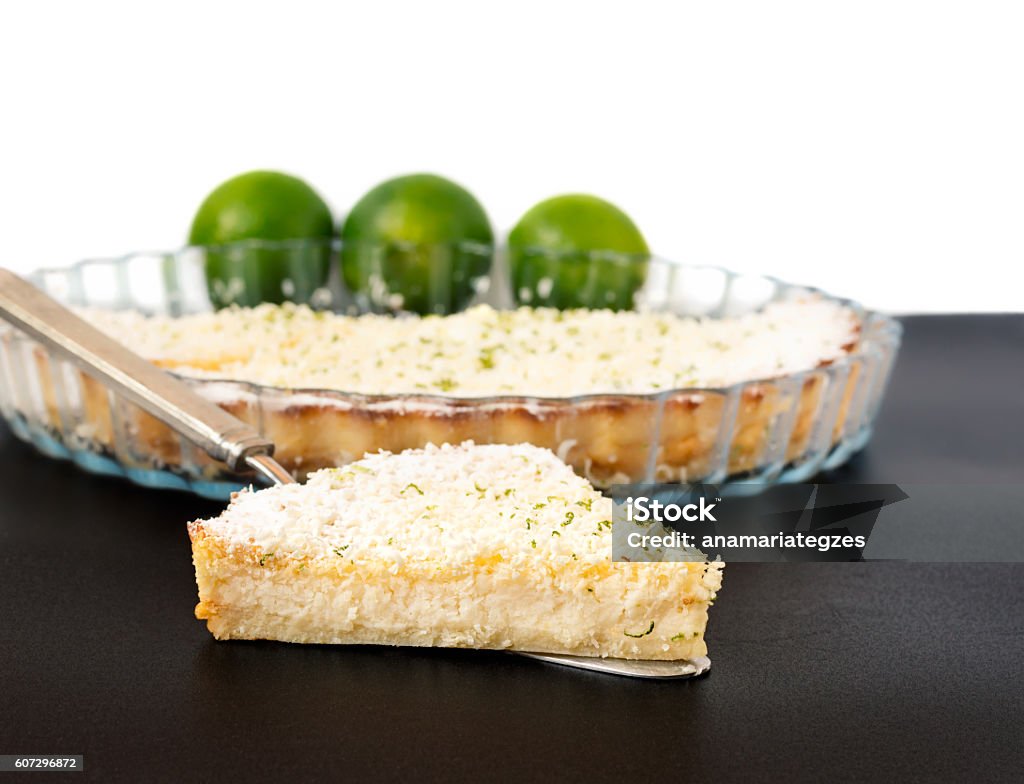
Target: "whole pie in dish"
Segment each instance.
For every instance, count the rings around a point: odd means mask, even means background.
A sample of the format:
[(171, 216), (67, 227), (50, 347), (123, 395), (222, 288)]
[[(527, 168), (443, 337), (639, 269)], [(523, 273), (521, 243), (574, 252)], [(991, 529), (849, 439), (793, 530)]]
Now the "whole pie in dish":
[(723, 579), (721, 562), (623, 563), (611, 561), (612, 503), (549, 452), (529, 445), (460, 445), (371, 455), (345, 468), (322, 470), (306, 483), (238, 493), (221, 516), (189, 525), (200, 600), (195, 613), (218, 639), (267, 639), (305, 643), (342, 643), (485, 648), (637, 659), (677, 660), (706, 655), (704, 636), (709, 610)]
[[(770, 459), (780, 465), (838, 440), (859, 380), (858, 365), (839, 377), (840, 389), (821, 370), (855, 350), (862, 330), (858, 312), (843, 303), (805, 291), (740, 317), (703, 319), (658, 312), (566, 311), (524, 308), (502, 311), (482, 305), (448, 317), (344, 316), (293, 305), (238, 308), (179, 317), (147, 316), (131, 311), (83, 310), (89, 320), (156, 364), (194, 381), (197, 389), (243, 420), (252, 422), (277, 444), (277, 458), (300, 477), (316, 469), (342, 466), (380, 449), (397, 452), (434, 443), (530, 443), (550, 449), (599, 488), (623, 481), (706, 479), (715, 466), (726, 465), (729, 476), (750, 472)], [(130, 433), (134, 453), (119, 459), (173, 467), (188, 462), (212, 473), (222, 469), (184, 446), (175, 434), (141, 411), (114, 416), (107, 390), (84, 375), (79, 381), (80, 434), (104, 448), (116, 444), (116, 429)], [(37, 353), (43, 395), (52, 418), (59, 422), (59, 408), (46, 353)], [(827, 418), (828, 433), (817, 432), (827, 397), (836, 405)]]

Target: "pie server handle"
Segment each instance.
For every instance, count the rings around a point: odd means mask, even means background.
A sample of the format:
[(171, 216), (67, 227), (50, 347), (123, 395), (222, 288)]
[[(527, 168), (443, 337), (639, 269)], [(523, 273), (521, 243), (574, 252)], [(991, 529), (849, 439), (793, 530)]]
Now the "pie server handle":
[(287, 471), (273, 460), (274, 445), (255, 429), (199, 395), (182, 381), (165, 372), (97, 329), (33, 285), (8, 270), (0, 268), (0, 317), (48, 348), (68, 359), (113, 390), (177, 432), (215, 459), (238, 471), (250, 467), (274, 483), (283, 484), (295, 481)]

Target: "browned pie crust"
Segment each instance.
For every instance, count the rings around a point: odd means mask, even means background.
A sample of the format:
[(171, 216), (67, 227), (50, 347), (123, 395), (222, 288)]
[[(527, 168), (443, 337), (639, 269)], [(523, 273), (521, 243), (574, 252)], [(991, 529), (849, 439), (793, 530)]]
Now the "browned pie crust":
[[(831, 376), (825, 366), (792, 377), (748, 383), (734, 388), (732, 406), (729, 391), (682, 390), (660, 400), (638, 395), (597, 395), (565, 400), (510, 398), (483, 401), (406, 397), (386, 399), (269, 390), (261, 407), (250, 395), (218, 403), (237, 417), (254, 425), (277, 444), (276, 458), (300, 478), (313, 470), (343, 465), (369, 452), (384, 450), (396, 452), (433, 443), (527, 443), (549, 448), (598, 487), (648, 478), (651, 443), (656, 444), (655, 481), (706, 480), (727, 449), (728, 475), (748, 474), (772, 460), (793, 463), (827, 449), (840, 438), (862, 375), (858, 364), (850, 363), (849, 372)], [(211, 478), (224, 472), (223, 467), (186, 443), (166, 426), (135, 407), (120, 403), (112, 408), (110, 392), (83, 372), (57, 377), (46, 353), (38, 349), (35, 354), (41, 391), (50, 425), (61, 432), (72, 428), (87, 446), (112, 452), (125, 466), (193, 470)], [(841, 395), (828, 433), (814, 432), (822, 426), (820, 413), (837, 394)], [(61, 408), (81, 420), (62, 424)], [(58, 394), (77, 402), (59, 407)], [(729, 444), (720, 436), (731, 431)], [(208, 384), (198, 383), (197, 388), (202, 393)], [(112, 412), (129, 412), (123, 419)], [(72, 396), (69, 384), (79, 387)]]

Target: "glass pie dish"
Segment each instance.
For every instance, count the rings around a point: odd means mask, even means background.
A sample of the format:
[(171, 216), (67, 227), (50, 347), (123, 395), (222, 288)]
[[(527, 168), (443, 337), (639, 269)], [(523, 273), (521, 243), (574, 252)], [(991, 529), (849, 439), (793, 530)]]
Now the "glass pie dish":
[[(483, 301), (497, 308), (553, 302), (570, 287), (601, 293), (603, 280), (636, 280), (633, 308), (708, 319), (742, 316), (777, 302), (811, 294), (846, 305), (857, 317), (857, 339), (840, 358), (797, 372), (716, 387), (683, 387), (642, 394), (612, 392), (561, 397), (513, 395), (462, 397), (446, 394), (365, 394), (332, 389), (286, 388), (227, 378), (182, 377), (200, 393), (256, 427), (277, 444), (277, 459), (300, 478), (315, 469), (344, 465), (368, 452), (420, 447), (428, 443), (531, 443), (549, 448), (598, 487), (627, 482), (695, 481), (756, 487), (774, 483), (805, 481), (822, 469), (836, 467), (867, 443), (900, 342), (901, 328), (892, 318), (767, 276), (737, 274), (721, 268), (602, 254), (589, 260), (594, 279), (581, 280), (578, 253), (565, 281), (556, 274), (518, 285), (513, 296), (502, 250), (476, 245), (357, 249), (362, 291), (346, 288), (342, 244), (301, 241), (201, 248), (86, 261), (67, 268), (40, 270), (30, 280), (66, 305), (177, 316), (212, 310), (212, 301), (276, 297), (344, 314), (398, 312), (405, 305), (392, 271), (412, 267), (402, 259), (427, 259), (422, 269), (434, 272), (418, 279), (415, 300), (419, 312), (449, 313)], [(232, 473), (153, 418), (13, 328), (0, 323), (0, 410), (15, 434), (45, 454), (71, 460), (89, 472), (126, 477), (144, 486), (181, 489), (221, 500), (253, 479)], [(217, 290), (207, 283), (206, 266), (215, 253), (219, 270), (228, 258), (245, 272)], [(317, 275), (308, 275), (310, 257), (317, 259)], [(554, 253), (544, 269), (561, 269)]]

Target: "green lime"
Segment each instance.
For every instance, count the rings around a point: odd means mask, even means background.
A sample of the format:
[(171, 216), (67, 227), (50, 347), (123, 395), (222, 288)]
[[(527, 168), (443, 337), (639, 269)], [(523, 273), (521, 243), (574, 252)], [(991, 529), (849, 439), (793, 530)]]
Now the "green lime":
[(621, 310), (634, 308), (635, 294), (644, 282), (649, 256), (648, 244), (634, 222), (618, 207), (596, 196), (572, 194), (550, 198), (537, 204), (524, 214), (508, 236), (510, 269), (515, 297), (520, 304), (563, 308), (605, 308)]
[(489, 273), (492, 257), (493, 231), (483, 207), (469, 192), (454, 182), (432, 174), (413, 174), (392, 179), (378, 185), (361, 198), (346, 218), (340, 232), (343, 241), (341, 256), (344, 281), (352, 292), (369, 298), (374, 306), (423, 314), (443, 314), (461, 310), (473, 296), (477, 283)]
[(225, 181), (208, 195), (195, 215), (189, 237), (189, 244), (207, 246), (206, 273), (211, 299), (216, 307), (234, 304), (252, 306), (264, 302), (279, 303), (286, 300), (306, 301), (327, 281), (333, 221), (329, 207), (309, 185), (296, 177), (273, 171), (252, 171)]

